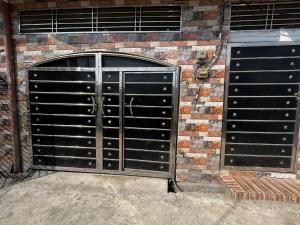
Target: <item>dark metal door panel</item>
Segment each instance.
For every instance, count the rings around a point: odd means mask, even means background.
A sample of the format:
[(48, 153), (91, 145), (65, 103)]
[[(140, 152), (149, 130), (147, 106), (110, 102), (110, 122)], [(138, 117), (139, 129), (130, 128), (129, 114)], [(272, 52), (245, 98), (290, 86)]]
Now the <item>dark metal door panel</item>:
[(172, 107), (166, 108), (159, 107), (157, 108), (151, 107), (149, 111), (149, 107), (145, 107), (135, 106), (130, 108), (128, 105), (126, 108), (125, 106), (125, 116), (131, 116), (131, 111), (132, 113), (132, 114), (138, 117), (163, 117), (170, 118), (172, 113), (171, 108)]
[(293, 138), (293, 134), (275, 134), (255, 133), (250, 133), (252, 132), (246, 133), (231, 133), (227, 132), (226, 137), (226, 141), (232, 143), (255, 143), (274, 144), (293, 144), (294, 139)]
[(172, 97), (170, 96), (140, 96), (132, 95), (128, 95), (126, 96), (125, 97), (125, 104), (128, 105), (129, 105), (132, 98), (133, 96), (135, 105), (150, 106), (171, 106), (172, 104)]
[(232, 166), (247, 167), (259, 167), (278, 168), (290, 168), (291, 166), (291, 159), (290, 157), (286, 158), (272, 157), (247, 157), (233, 156), (230, 156), (226, 157), (224, 165), (228, 166)]
[(230, 77), (229, 79), (230, 83), (234, 84), (235, 83), (287, 83), (299, 83), (300, 81), (300, 71), (274, 71), (270, 72), (245, 72), (241, 73), (235, 72), (230, 73)]
[(135, 83), (152, 82), (165, 83), (167, 82), (172, 84), (173, 80), (173, 73), (164, 73), (163, 75), (159, 73), (148, 73), (144, 72), (142, 76), (141, 75), (137, 73), (127, 74), (125, 80), (126, 83), (137, 82)]
[(265, 110), (262, 109), (258, 110), (234, 109), (228, 109), (227, 114), (227, 119), (234, 120), (284, 120), (295, 120), (296, 118), (296, 110), (284, 110), (278, 109), (280, 110), (275, 109)]
[(81, 72), (67, 71), (44, 71), (41, 70), (37, 71), (29, 71), (29, 79), (35, 81), (71, 81), (75, 83), (75, 82), (88, 81), (92, 83), (95, 81), (95, 73), (93, 72), (79, 71)]
[(172, 101), (174, 73), (154, 72), (129, 72), (124, 74), (124, 126), (123, 130), (124, 134), (124, 165), (125, 171), (128, 169), (136, 169), (148, 171), (169, 172), (171, 160), (170, 156), (172, 137), (171, 133), (172, 127)]
[(92, 127), (73, 126), (59, 125), (32, 125), (32, 132), (36, 134), (58, 135), (64, 135), (73, 136), (71, 135), (78, 136), (89, 136), (94, 137), (96, 132), (95, 127), (96, 126)]
[(168, 172), (169, 170), (169, 164), (165, 163), (153, 162), (155, 161), (151, 162), (145, 160), (143, 161), (139, 161), (135, 159), (133, 160), (129, 159), (125, 159), (125, 168), (134, 169), (146, 170), (155, 171)]
[(95, 148), (96, 147), (96, 143), (95, 138), (91, 138), (87, 137), (87, 138), (79, 136), (78, 137), (74, 136), (73, 137), (53, 136), (34, 136), (33, 135), (32, 140), (33, 145), (45, 145), (50, 146), (54, 145), (63, 146), (67, 146), (86, 147), (91, 147)]
[(275, 171), (294, 171), (295, 154), (299, 127), (299, 94), (300, 72), (296, 70), (300, 69), (299, 53), (300, 46), (292, 46), (240, 46), (231, 48), (231, 54), (228, 58), (230, 62), (230, 71), (228, 71), (227, 93), (225, 105), (225, 120), (223, 124), (225, 131), (222, 146), (223, 151), (222, 156), (224, 168), (230, 168), (251, 169)]
[(110, 148), (119, 149), (119, 141), (116, 139), (108, 138), (104, 137), (103, 140), (103, 148)]
[(49, 157), (39, 156), (35, 156), (34, 155), (33, 160), (34, 165), (40, 166), (61, 167), (69, 167), (71, 166), (75, 168), (80, 168), (95, 169), (96, 167), (96, 160), (94, 159), (75, 158), (57, 157)]
[(262, 132), (294, 132), (295, 128), (295, 123), (293, 122), (261, 122), (241, 121), (229, 121), (231, 122), (227, 122), (227, 131), (237, 131), (235, 132), (242, 131)]
[(69, 84), (63, 83), (50, 83), (52, 82), (39, 83), (31, 81), (30, 84), (30, 90), (33, 92), (80, 92), (91, 93), (95, 93), (95, 84), (91, 84), (75, 83), (67, 83)]
[(300, 69), (300, 58), (279, 58), (281, 59), (275, 58), (266, 58), (264, 59), (242, 59), (244, 60), (238, 59), (233, 59), (232, 58), (230, 67), (231, 71), (254, 71), (259, 70), (257, 71), (263, 70), (261, 71), (268, 70), (296, 70)]
[(147, 139), (155, 139), (166, 140), (170, 140), (170, 130), (155, 130), (151, 129), (149, 130), (130, 128), (125, 128), (124, 135), (126, 138), (130, 138)]
[(299, 86), (290, 84), (288, 85), (230, 85), (229, 88), (229, 96), (295, 96), (295, 94), (297, 94), (299, 90)]
[(32, 114), (31, 119), (32, 124), (52, 124), (71, 125), (76, 125), (76, 126), (80, 125), (87, 126), (91, 126), (96, 123), (96, 119), (95, 116), (72, 116), (50, 115), (33, 115)]
[[(76, 95), (62, 94), (58, 99), (58, 96), (56, 95), (51, 94), (47, 93), (48, 94), (31, 94), (30, 96), (30, 100), (33, 104), (33, 102), (47, 104), (59, 103), (76, 104), (93, 104), (93, 99), (91, 99), (95, 96), (93, 94), (89, 95)], [(75, 90), (77, 89), (73, 89), (73, 91)]]
[(50, 114), (57, 114), (62, 115), (60, 114), (85, 115), (94, 115), (93, 112), (93, 105), (85, 106), (87, 105), (62, 105), (58, 104), (54, 105), (34, 104), (31, 104), (31, 112), (35, 114), (34, 115), (37, 113)]
[(164, 119), (149, 118), (149, 120), (147, 116), (147, 118), (140, 118), (130, 117), (126, 117), (125, 119), (125, 123), (124, 123), (126, 127), (132, 127), (151, 128), (171, 129), (171, 120), (168, 118)]
[(153, 161), (169, 162), (169, 153), (162, 152), (148, 151), (142, 151), (125, 149), (125, 158), (130, 159), (144, 160)]
[(268, 46), (248, 47), (235, 47), (231, 48), (231, 57), (234, 58), (246, 58), (255, 57), (253, 58), (260, 57), (270, 57), (279, 56), (283, 57), (300, 56), (300, 46), (295, 45), (291, 45), (289, 46)]
[(129, 139), (127, 138), (125, 142), (125, 148), (130, 149), (141, 149), (150, 150), (165, 151), (169, 151), (170, 147), (170, 143), (165, 141), (146, 140), (141, 140)]
[(33, 153), (37, 155), (48, 155), (63, 156), (78, 157), (82, 157), (95, 158), (96, 156), (96, 151), (95, 149), (80, 147), (80, 148), (72, 146), (74, 147), (70, 147), (50, 146), (46, 147), (42, 146), (34, 146), (33, 149)]
[(293, 97), (281, 97), (283, 98), (275, 97), (262, 98), (248, 97), (229, 97), (228, 100), (228, 107), (231, 108), (271, 108), (269, 109), (276, 108), (296, 108), (297, 106), (297, 98)]
[(234, 155), (254, 155), (283, 156), (288, 156), (292, 155), (293, 147), (292, 145), (267, 145), (269, 146), (263, 145), (252, 145), (254, 144), (249, 145), (243, 144), (244, 145), (238, 144), (226, 144), (225, 149), (225, 153), (229, 155), (231, 154)]
[(164, 94), (172, 94), (172, 85), (170, 84), (146, 84), (142, 83), (140, 84), (127, 84), (126, 87), (126, 94), (143, 94), (141, 95), (154, 94), (159, 95), (159, 94), (163, 95)]
[(101, 90), (102, 98), (100, 116), (102, 117), (101, 124), (101, 129), (102, 139), (100, 144), (102, 147), (102, 168), (100, 169), (107, 170), (120, 170), (120, 165), (122, 161), (121, 155), (122, 147), (122, 107), (121, 103), (122, 97), (122, 73), (119, 71), (106, 71), (102, 73), (102, 86)]
[(95, 114), (96, 108), (95, 101), (96, 97), (95, 80), (95, 72), (91, 71), (87, 72), (79, 71), (60, 71), (58, 70), (52, 71), (39, 70), (29, 71), (29, 83), (31, 118), (32, 128), (33, 162), (36, 167), (50, 167), (52, 168), (59, 167), (71, 169), (96, 169), (96, 125)]

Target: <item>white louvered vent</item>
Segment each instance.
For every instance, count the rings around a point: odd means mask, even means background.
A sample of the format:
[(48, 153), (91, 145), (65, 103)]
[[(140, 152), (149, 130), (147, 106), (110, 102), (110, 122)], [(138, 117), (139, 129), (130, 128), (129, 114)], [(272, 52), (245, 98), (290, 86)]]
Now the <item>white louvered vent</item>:
[(231, 5), (231, 17), (230, 26), (231, 30), (264, 30), (275, 29), (296, 28), (300, 28), (300, 2), (293, 3), (276, 3), (254, 4), (247, 4)]
[(41, 33), (64, 32), (126, 32), (177, 31), (181, 31), (181, 6), (167, 6), (151, 7), (137, 6), (135, 7), (120, 7), (98, 8), (65, 9), (52, 9), (46, 10), (24, 11), (20, 11), (20, 33)]

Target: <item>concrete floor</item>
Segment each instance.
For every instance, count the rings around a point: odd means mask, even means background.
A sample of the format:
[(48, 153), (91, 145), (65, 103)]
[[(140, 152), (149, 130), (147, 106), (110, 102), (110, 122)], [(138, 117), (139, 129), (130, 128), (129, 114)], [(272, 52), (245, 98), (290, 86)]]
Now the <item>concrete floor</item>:
[(223, 224), (238, 225), (250, 224), (267, 225), (285, 225), (300, 224), (300, 205), (268, 202), (237, 201), (226, 198), (223, 194), (191, 193), (167, 193), (167, 180), (148, 178), (112, 176), (90, 174), (57, 172), (49, 175), (43, 176), (36, 175), (37, 178), (28, 180), (0, 190), (0, 225), (7, 225), (81, 225), (191, 225), (198, 225), (202, 224), (213, 225)]

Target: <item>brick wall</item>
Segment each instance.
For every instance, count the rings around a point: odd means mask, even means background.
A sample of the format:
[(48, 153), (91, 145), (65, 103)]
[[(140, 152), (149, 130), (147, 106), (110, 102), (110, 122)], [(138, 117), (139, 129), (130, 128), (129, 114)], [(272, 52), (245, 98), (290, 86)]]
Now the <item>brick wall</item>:
[[(28, 9), (54, 7), (70, 7), (109, 5), (164, 5), (174, 1), (155, 0), (139, 1), (117, 1), (56, 1), (27, 3), (23, 1), (15, 1), (13, 16), (14, 38), (16, 53), (16, 64), (19, 87), (18, 93), (22, 136), (22, 142), (21, 146), (24, 158), (25, 169), (30, 166), (31, 160), (30, 141), (26, 97), (26, 73), (25, 68), (31, 64), (56, 56), (74, 52), (92, 50), (122, 52), (155, 58), (170, 63), (181, 66), (181, 88), (178, 147), (177, 156), (177, 180), (194, 181), (215, 179), (219, 172), (220, 149), (221, 143), (221, 128), (224, 73), (224, 58), (220, 59), (213, 68), (212, 77), (203, 83), (195, 82), (192, 75), (197, 63), (196, 52), (202, 50), (215, 50), (218, 36), (219, 10), (218, 6), (223, 1), (208, 1), (204, 0), (196, 1), (178, 1), (183, 4), (183, 32), (145, 33), (123, 33), (103, 34), (99, 33), (89, 34), (48, 34), (18, 35), (17, 9)], [(202, 94), (197, 103), (199, 110), (193, 108), (194, 97), (199, 90)]]
[[(40, 0), (34, 1), (16, 0), (14, 4), (13, 23), (17, 75), (18, 81), (18, 99), (21, 133), (21, 146), (23, 153), (24, 170), (28, 169), (31, 164), (31, 151), (28, 118), (28, 107), (26, 99), (26, 89), (27, 81), (25, 68), (34, 63), (53, 57), (70, 53), (92, 50), (120, 52), (128, 53), (155, 58), (181, 67), (179, 131), (178, 140), (176, 178), (181, 181), (218, 181), (219, 173), (240, 173), (254, 176), (261, 175), (261, 173), (250, 171), (241, 172), (233, 171), (220, 171), (220, 157), (223, 101), (226, 46), (224, 48), (221, 57), (213, 68), (211, 78), (202, 82), (196, 82), (194, 76), (197, 60), (196, 55), (198, 51), (215, 51), (218, 41), (219, 21), (221, 0), (185, 0), (179, 1), (157, 0), (107, 0), (73, 1), (59, 0), (44, 1)], [(183, 4), (183, 32), (143, 33), (127, 33), (60, 34), (46, 34), (18, 35), (18, 24), (17, 11), (23, 9), (34, 9), (62, 7), (76, 7), (126, 5), (165, 5), (170, 3), (178, 3)], [(300, 163), (298, 163), (298, 176), (300, 179)], [(224, 34), (224, 44), (226, 41), (226, 34)], [(198, 93), (199, 99), (194, 98)]]

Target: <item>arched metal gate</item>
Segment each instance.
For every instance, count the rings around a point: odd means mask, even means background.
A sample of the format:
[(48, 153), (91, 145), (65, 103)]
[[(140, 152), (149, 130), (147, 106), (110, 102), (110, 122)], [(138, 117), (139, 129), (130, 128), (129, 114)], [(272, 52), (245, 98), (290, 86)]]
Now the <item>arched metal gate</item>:
[(33, 164), (35, 168), (57, 170), (94, 172), (133, 175), (164, 177), (172, 178), (175, 173), (175, 157), (177, 130), (179, 67), (157, 62), (150, 59), (115, 53), (85, 53), (70, 55), (34, 65), (28, 69), (32, 136)]

